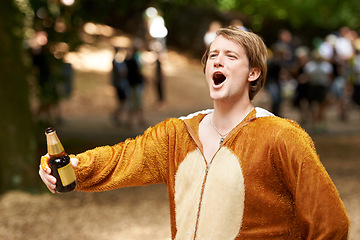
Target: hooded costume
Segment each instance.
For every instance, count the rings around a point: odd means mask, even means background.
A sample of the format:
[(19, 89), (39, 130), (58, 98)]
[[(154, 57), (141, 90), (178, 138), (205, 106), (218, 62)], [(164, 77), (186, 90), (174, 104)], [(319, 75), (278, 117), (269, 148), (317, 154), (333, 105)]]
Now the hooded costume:
[(170, 204), (171, 229), (172, 239), (228, 240), (235, 239), (348, 239), (349, 219), (343, 204), (335, 187), (320, 161), (311, 139), (299, 125), (293, 121), (276, 117), (264, 109), (256, 108), (247, 115), (227, 136), (208, 165), (202, 153), (202, 145), (199, 139), (199, 124), (203, 118), (214, 110), (206, 110), (178, 119), (174, 118), (166, 120), (147, 130), (142, 135), (115, 145), (99, 147), (75, 156), (80, 160), (76, 172), (79, 191), (104, 191), (124, 187), (137, 186), (164, 182), (167, 186)]

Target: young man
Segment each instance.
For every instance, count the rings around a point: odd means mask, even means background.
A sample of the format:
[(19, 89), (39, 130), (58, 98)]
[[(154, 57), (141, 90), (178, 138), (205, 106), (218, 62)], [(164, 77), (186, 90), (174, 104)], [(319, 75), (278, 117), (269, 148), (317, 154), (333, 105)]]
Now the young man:
[[(230, 27), (219, 30), (216, 38), (205, 53), (203, 59), (205, 76), (214, 105), (214, 109), (198, 112), (179, 119), (169, 119), (149, 129), (142, 135), (113, 146), (100, 147), (72, 157), (74, 162), (79, 191), (104, 191), (124, 187), (158, 183), (165, 183), (168, 190), (170, 205), (172, 239), (321, 239), (346, 239), (348, 235), (349, 220), (343, 204), (335, 187), (320, 161), (310, 138), (295, 122), (277, 117), (265, 110), (252, 106), (251, 101), (264, 84), (266, 72), (266, 62), (267, 48), (261, 39), (256, 34)], [(44, 171), (40, 168), (40, 176), (53, 194), (55, 181), (50, 174), (49, 168)]]

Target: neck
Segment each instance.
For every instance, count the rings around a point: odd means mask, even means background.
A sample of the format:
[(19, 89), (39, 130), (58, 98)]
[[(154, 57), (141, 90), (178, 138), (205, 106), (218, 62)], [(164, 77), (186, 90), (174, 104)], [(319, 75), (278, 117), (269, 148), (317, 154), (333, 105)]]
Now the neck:
[(212, 118), (213, 122), (217, 129), (223, 133), (225, 133), (237, 125), (238, 125), (241, 120), (244, 119), (249, 112), (254, 109), (254, 107), (251, 103), (250, 101), (245, 104), (241, 104), (241, 103), (235, 105), (229, 106), (228, 103), (216, 102), (214, 102), (214, 110)]

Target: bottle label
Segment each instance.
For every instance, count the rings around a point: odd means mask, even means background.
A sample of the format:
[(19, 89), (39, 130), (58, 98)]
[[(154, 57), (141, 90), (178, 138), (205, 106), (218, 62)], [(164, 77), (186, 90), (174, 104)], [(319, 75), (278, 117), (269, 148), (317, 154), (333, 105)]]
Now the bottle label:
[(66, 186), (72, 183), (76, 180), (75, 172), (72, 166), (71, 161), (70, 163), (63, 167), (58, 169), (58, 172), (63, 186)]

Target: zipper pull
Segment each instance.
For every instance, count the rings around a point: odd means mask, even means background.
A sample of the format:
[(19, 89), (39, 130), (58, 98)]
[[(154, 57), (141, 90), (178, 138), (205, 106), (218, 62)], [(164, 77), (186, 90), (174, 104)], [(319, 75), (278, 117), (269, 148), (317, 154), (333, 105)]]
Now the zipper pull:
[(208, 173), (210, 167), (210, 163), (207, 163), (206, 169), (206, 173)]
[(225, 137), (221, 137), (219, 143), (219, 148), (221, 146), (223, 142)]

